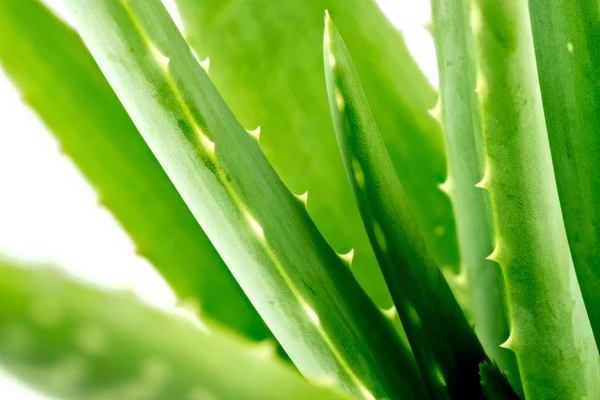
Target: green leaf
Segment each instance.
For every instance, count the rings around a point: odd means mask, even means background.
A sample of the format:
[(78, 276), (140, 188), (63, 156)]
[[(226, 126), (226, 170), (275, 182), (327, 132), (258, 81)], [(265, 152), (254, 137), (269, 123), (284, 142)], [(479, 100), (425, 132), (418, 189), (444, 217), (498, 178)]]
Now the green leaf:
[(526, 399), (554, 398), (567, 399), (595, 398), (600, 391), (599, 357), (572, 265), (555, 182), (538, 81), (527, 3), (520, 0), (477, 0), (475, 18), (481, 69), (477, 88), (482, 100), (487, 157), (486, 175), (481, 185), (489, 190), (492, 201), (497, 233), (497, 246), (489, 258), (501, 264), (506, 284), (511, 328), (510, 337), (503, 346), (516, 352)]
[(349, 392), (367, 398), (371, 396), (394, 399), (424, 394), (423, 384), (407, 350), (402, 345), (390, 324), (364, 293), (341, 258), (329, 247), (309, 217), (303, 203), (293, 196), (283, 184), (260, 150), (256, 141), (237, 121), (193, 55), (159, 0), (67, 0), (66, 4), (84, 41), (150, 147), (255, 307), (301, 372), (312, 379), (327, 376), (336, 381)]
[(347, 42), (390, 155), (426, 236), (441, 264), (456, 272), (458, 260), (455, 230), (450, 202), (437, 186), (446, 178), (442, 138), (436, 122), (426, 113), (436, 102), (435, 93), (413, 60), (400, 34), (386, 18), (373, 0), (176, 0), (183, 21), (185, 38), (201, 58), (210, 57), (210, 76), (240, 122), (249, 130), (260, 125), (260, 146), (288, 188), (296, 195), (308, 191), (308, 211), (323, 235), (338, 253), (346, 253), (354, 249), (353, 272), (361, 284), (380, 307), (390, 307), (391, 300), (364, 230), (345, 176), (330, 118), (326, 94), (321, 51), (324, 9), (332, 12)]
[(483, 393), (479, 380), (479, 364), (487, 359), (482, 347), (466, 319), (433, 257), (429, 252), (385, 148), (348, 52), (340, 35), (327, 15), (324, 40), (324, 53), (326, 77), (330, 107), (342, 159), (368, 235), (387, 282), (416, 359), (431, 394), (434, 399), (467, 399), (483, 398)]
[(489, 193), (475, 185), (483, 179), (485, 150), (483, 140), (480, 100), (476, 92), (477, 74), (476, 51), (473, 34), (469, 23), (471, 13), (470, 0), (432, 0), (433, 36), (436, 44), (438, 67), (440, 74), (440, 101), (437, 110), (445, 134), (448, 164), (448, 178), (444, 186), (453, 202), (459, 240), (463, 278), (468, 293), (470, 318), (485, 351), (498, 365), (518, 392), (522, 393), (518, 369), (514, 353), (499, 346), (508, 338), (509, 332), (505, 302), (503, 278), (498, 264), (485, 258), (494, 250), (495, 236)]
[(0, 365), (21, 379), (51, 395), (66, 399), (112, 400), (117, 399), (248, 399), (340, 399), (345, 397), (332, 390), (312, 386), (275, 356), (273, 342), (252, 343), (213, 324), (205, 325), (190, 314), (155, 309), (143, 303), (130, 293), (102, 290), (84, 285), (66, 277), (54, 268), (31, 268), (15, 261), (0, 259)]
[(98, 193), (100, 203), (106, 206), (120, 222), (135, 242), (138, 253), (146, 257), (164, 277), (180, 299), (198, 301), (202, 314), (252, 338), (261, 339), (269, 337), (270, 333), (204, 233), (142, 138), (79, 37), (36, 0), (0, 0), (0, 63), (19, 90), (24, 101), (35, 110), (59, 141), (61, 148), (77, 165)]
[(548, 0), (544, 1), (530, 0), (531, 20), (542, 96), (548, 133), (564, 221), (576, 272), (596, 340), (600, 345), (600, 211), (598, 207), (600, 203), (600, 76), (600, 6), (597, 0)]
[(485, 362), (480, 364), (480, 370), (481, 384), (487, 399), (490, 400), (518, 400), (519, 398), (514, 392), (511, 387), (505, 384), (506, 380), (496, 365)]

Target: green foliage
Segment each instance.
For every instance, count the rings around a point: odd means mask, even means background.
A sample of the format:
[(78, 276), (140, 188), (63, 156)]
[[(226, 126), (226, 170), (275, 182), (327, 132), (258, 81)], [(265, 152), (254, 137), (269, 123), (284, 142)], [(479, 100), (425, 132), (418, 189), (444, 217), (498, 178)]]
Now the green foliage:
[(124, 400), (133, 399), (210, 399), (214, 398), (280, 399), (292, 392), (297, 399), (342, 399), (346, 397), (333, 390), (310, 385), (275, 357), (274, 342), (252, 343), (207, 321), (200, 321), (183, 309), (176, 312), (158, 310), (143, 303), (130, 293), (101, 290), (84, 285), (64, 276), (54, 268), (24, 265), (2, 258), (0, 262), (0, 355), (0, 361), (4, 367), (54, 396), (66, 399)]
[[(191, 298), (202, 311), (154, 309), (127, 293), (98, 289), (66, 277), (53, 268), (36, 268), (0, 258), (0, 366), (51, 396), (68, 399), (404, 399), (594, 399), (600, 391), (600, 357), (594, 338), (600, 323), (598, 260), (600, 184), (597, 134), (600, 129), (600, 8), (595, 0), (432, 0), (432, 35), (436, 46), (441, 83), (437, 108), (435, 94), (409, 55), (401, 37), (371, 0), (176, 0), (185, 26), (181, 35), (159, 0), (65, 0), (78, 33), (57, 20), (38, 0), (0, 0), (0, 63), (30, 106), (37, 112), (128, 233), (185, 304)], [(298, 372), (274, 355), (277, 342), (288, 353)], [(211, 60), (211, 78), (195, 53)], [(323, 43), (323, 14), (328, 8), (340, 32), (327, 16)], [(404, 339), (393, 329), (399, 318), (407, 335)]]
[(75, 0), (66, 2), (85, 42), (141, 133), (190, 209), (262, 317), (301, 372), (312, 378), (329, 376), (353, 394), (370, 393), (378, 397), (400, 397), (403, 393), (418, 394), (424, 389), (412, 360), (389, 323), (361, 289), (342, 260), (327, 244), (308, 216), (304, 204), (289, 192), (262, 154), (254, 138), (237, 122), (195, 58), (159, 1), (135, 0), (119, 2), (107, 0), (85, 2)]
[(350, 57), (341, 37), (328, 16), (325, 23), (324, 46), (325, 72), (331, 110), (338, 142), (350, 184), (360, 210), (364, 225), (391, 291), (392, 296), (424, 379), (433, 398), (442, 399), (478, 398), (482, 396), (482, 389), (479, 383), (479, 364), (487, 359), (480, 344), (453, 295), (434, 259), (428, 250), (403, 190), (394, 171), (383, 142), (376, 126)]
[(183, 201), (173, 185), (148, 147), (79, 37), (36, 0), (0, 0), (0, 64), (18, 87), (25, 102), (34, 109), (59, 140), (61, 148), (77, 165), (97, 191), (100, 202), (111, 211), (130, 235), (137, 247), (137, 252), (148, 259), (164, 277), (181, 300), (196, 301), (205, 315), (257, 340), (269, 337), (270, 333)]
[(424, 227), (424, 234), (442, 265), (455, 272), (458, 265), (456, 238), (451, 208), (447, 198), (437, 187), (446, 178), (443, 144), (439, 128), (426, 111), (435, 105), (435, 94), (412, 59), (400, 35), (371, 0), (246, 0), (176, 0), (184, 25), (184, 34), (190, 45), (202, 59), (210, 57), (210, 77), (242, 124), (251, 130), (260, 124), (260, 147), (290, 190), (297, 194), (308, 192), (308, 212), (332, 247), (342, 255), (353, 249), (353, 273), (379, 306), (387, 308), (392, 304), (351, 194), (337, 147), (327, 101), (321, 48), (323, 28), (322, 16), (325, 9), (331, 12), (352, 54), (374, 115), (395, 167), (417, 216)]
[(487, 160), (486, 173), (481, 185), (489, 191), (492, 200), (497, 236), (496, 248), (489, 258), (500, 264), (504, 274), (511, 326), (511, 334), (503, 347), (513, 350), (517, 356), (525, 397), (535, 399), (551, 398), (570, 399), (592, 397), (600, 393), (600, 371), (599, 357), (572, 265), (555, 182), (538, 81), (527, 4), (519, 0), (494, 1), (478, 0), (476, 4), (479, 23), (477, 30), (481, 71), (477, 89), (482, 101)]
[(475, 90), (477, 82), (477, 69), (475, 39), (469, 22), (472, 11), (470, 0), (432, 0), (433, 34), (436, 45), (440, 83), (440, 97), (438, 105), (432, 112), (439, 118), (444, 130), (449, 167), (447, 180), (443, 186), (453, 201), (462, 262), (461, 280), (468, 292), (470, 316), (477, 334), (487, 354), (495, 361), (517, 390), (522, 393), (515, 356), (511, 351), (500, 346), (508, 337), (509, 329), (505, 307), (504, 289), (501, 272), (497, 263), (486, 258), (494, 250), (495, 236), (489, 194), (475, 185), (483, 179), (485, 163), (484, 146), (480, 101)]
[(597, 209), (600, 202), (600, 78), (600, 7), (597, 0), (560, 0), (544, 1), (530, 0), (530, 10), (540, 84), (548, 133), (563, 216), (575, 268), (597, 344), (600, 342), (600, 213)]

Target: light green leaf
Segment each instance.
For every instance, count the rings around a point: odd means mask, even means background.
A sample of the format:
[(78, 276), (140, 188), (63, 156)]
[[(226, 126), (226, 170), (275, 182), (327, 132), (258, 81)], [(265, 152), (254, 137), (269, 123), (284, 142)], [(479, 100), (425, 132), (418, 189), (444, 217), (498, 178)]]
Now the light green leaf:
[(436, 399), (474, 399), (483, 397), (483, 391), (479, 381), (479, 364), (487, 359), (482, 347), (460, 308), (426, 244), (393, 167), (372, 115), (349, 54), (340, 35), (327, 15), (324, 39), (325, 71), (330, 107), (342, 159), (368, 235), (387, 282), (416, 359), (431, 395)]
[(572, 265), (555, 182), (538, 81), (527, 2), (519, 0), (477, 0), (475, 17), (481, 68), (478, 87), (482, 100), (487, 157), (486, 175), (481, 185), (489, 190), (492, 201), (497, 233), (497, 246), (489, 258), (501, 264), (505, 280), (510, 314), (511, 334), (504, 346), (516, 352), (525, 397), (531, 399), (571, 399), (594, 398), (600, 391), (599, 357)]
[(516, 359), (512, 351), (499, 347), (509, 336), (503, 281), (499, 264), (485, 258), (493, 251), (495, 243), (494, 225), (491, 213), (491, 205), (488, 192), (475, 186), (484, 176), (484, 150), (480, 102), (476, 91), (477, 78), (476, 49), (470, 23), (471, 8), (469, 0), (432, 0), (433, 36), (436, 44), (438, 67), (440, 74), (440, 100), (437, 110), (445, 134), (448, 164), (448, 177), (445, 187), (454, 205), (461, 258), (461, 279), (466, 287), (471, 321), (486, 352), (490, 357), (507, 376), (518, 392), (522, 393)]
[(24, 381), (51, 395), (64, 399), (119, 400), (138, 399), (283, 399), (341, 399), (346, 397), (333, 390), (312, 386), (275, 356), (273, 342), (252, 343), (213, 324), (205, 325), (189, 313), (159, 310), (144, 304), (128, 292), (116, 292), (89, 287), (66, 277), (54, 268), (30, 268), (14, 261), (0, 258), (0, 365)]
[(598, 0), (530, 0), (531, 20), (542, 96), (552, 156), (565, 225), (576, 272), (589, 318), (596, 337), (596, 344), (600, 343), (600, 134), (600, 28), (600, 5)]
[(292, 360), (305, 375), (312, 378), (327, 377), (336, 381), (349, 392), (367, 398), (371, 396), (394, 399), (424, 395), (423, 385), (408, 352), (402, 345), (390, 324), (364, 293), (341, 258), (329, 247), (311, 220), (302, 202), (293, 196), (281, 181), (260, 150), (256, 141), (237, 121), (193, 55), (165, 10), (158, 0), (67, 0), (66, 4), (83, 39), (148, 144), (243, 289)]
[(148, 259), (164, 277), (180, 299), (198, 301), (202, 314), (254, 339), (269, 337), (270, 333), (242, 291), (140, 135), (78, 35), (60, 21), (37, 0), (0, 0), (0, 63), (19, 90), (24, 101), (35, 110), (59, 141), (61, 148), (77, 165), (98, 193), (100, 203), (108, 208), (132, 237), (139, 253)]
[(202, 59), (210, 57), (210, 77), (244, 127), (253, 129), (260, 125), (260, 146), (286, 185), (295, 194), (308, 193), (308, 212), (335, 251), (342, 254), (354, 249), (353, 272), (359, 281), (380, 307), (390, 307), (391, 301), (362, 225), (347, 182), (337, 147), (328, 109), (321, 50), (324, 10), (328, 9), (335, 17), (339, 28), (345, 38), (392, 160), (426, 236), (441, 264), (456, 272), (458, 260), (455, 230), (450, 202), (437, 186), (446, 178), (442, 139), (436, 122), (427, 113), (436, 101), (435, 93), (413, 60), (400, 34), (390, 23), (373, 0), (176, 0), (183, 21), (185, 38)]

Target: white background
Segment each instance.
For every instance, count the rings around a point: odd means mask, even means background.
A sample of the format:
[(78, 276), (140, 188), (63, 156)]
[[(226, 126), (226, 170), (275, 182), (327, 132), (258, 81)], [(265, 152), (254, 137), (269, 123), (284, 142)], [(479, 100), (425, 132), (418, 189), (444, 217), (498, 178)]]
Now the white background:
[[(96, 195), (70, 161), (60, 153), (56, 142), (31, 110), (21, 102), (18, 93), (0, 69), (0, 252), (22, 258), (59, 264), (78, 276), (102, 285), (117, 287), (130, 287), (146, 299), (160, 306), (171, 306), (174, 302), (174, 296), (145, 260), (134, 255), (132, 243), (107, 210), (97, 205)], [(382, 8), (402, 31), (412, 52), (431, 81), (437, 85), (437, 75), (433, 45), (428, 34), (422, 27), (429, 17), (429, 0), (378, 0)], [(0, 400), (42, 400), (47, 398), (24, 386), (0, 370)], [(65, 20), (69, 20), (60, 0), (46, 0)], [(163, 0), (174, 18), (178, 22), (173, 0)]]

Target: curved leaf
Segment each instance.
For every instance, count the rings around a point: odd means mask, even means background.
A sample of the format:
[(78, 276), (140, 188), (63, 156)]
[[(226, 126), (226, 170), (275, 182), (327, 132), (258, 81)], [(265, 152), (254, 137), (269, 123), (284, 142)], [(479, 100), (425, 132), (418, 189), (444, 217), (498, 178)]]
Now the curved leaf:
[(515, 356), (511, 351), (500, 347), (509, 335), (503, 280), (499, 264), (485, 258), (494, 250), (495, 236), (489, 193), (475, 185), (483, 179), (485, 150), (483, 140), (480, 100), (475, 91), (477, 78), (476, 48), (470, 22), (471, 9), (469, 0), (432, 0), (433, 34), (437, 52), (438, 68), (440, 72), (440, 90), (439, 115), (445, 135), (448, 161), (448, 177), (445, 186), (454, 206), (461, 259), (462, 279), (468, 293), (469, 317), (486, 352), (490, 357), (507, 376), (518, 392), (522, 393), (519, 374)]
[(435, 104), (435, 93), (413, 60), (400, 34), (386, 18), (373, 0), (176, 0), (183, 21), (185, 38), (201, 58), (210, 57), (210, 76), (240, 122), (249, 130), (260, 125), (260, 146), (288, 188), (297, 195), (308, 190), (308, 211), (323, 235), (338, 253), (346, 253), (354, 248), (353, 272), (361, 284), (380, 307), (390, 307), (391, 300), (363, 228), (345, 176), (330, 118), (324, 81), (321, 48), (324, 9), (332, 12), (347, 42), (390, 155), (425, 234), (441, 264), (456, 272), (458, 261), (454, 222), (450, 202), (437, 186), (446, 178), (442, 139), (437, 124), (426, 112)]
[(531, 20), (544, 109), (561, 207), (574, 264), (589, 318), (596, 337), (596, 343), (600, 345), (600, 210), (598, 206), (600, 202), (600, 75), (600, 6), (597, 0), (530, 0)]
[(60, 21), (37, 0), (0, 0), (0, 63), (20, 91), (23, 98), (38, 114), (59, 141), (61, 148), (75, 163), (98, 192), (100, 202), (110, 210), (133, 239), (138, 253), (146, 257), (164, 277), (180, 299), (197, 301), (203, 314), (253, 339), (263, 339), (271, 336), (263, 321), (250, 303), (137, 130), (86, 48), (76, 33)]
[(241, 127), (192, 54), (159, 0), (68, 0), (66, 3), (85, 42), (141, 133), (245, 292), (292, 360), (306, 376), (314, 378), (327, 376), (335, 380), (349, 392), (357, 395), (396, 398), (422, 394), (423, 385), (409, 355), (389, 323), (364, 293), (342, 260), (327, 244), (309, 217), (303, 203), (293, 196), (283, 184), (260, 150), (254, 138)]
[(387, 282), (416, 359), (432, 397), (436, 399), (483, 399), (483, 392), (479, 380), (479, 364), (487, 359), (482, 347), (466, 319), (428, 248), (396, 175), (372, 115), (349, 54), (340, 35), (327, 15), (324, 40), (325, 71), (331, 112), (342, 159), (367, 232)]
[(492, 201), (497, 235), (497, 246), (489, 258), (501, 264), (505, 280), (510, 314), (511, 335), (503, 346), (516, 352), (525, 397), (533, 399), (553, 398), (568, 399), (594, 398), (600, 391), (600, 373), (599, 356), (572, 265), (555, 182), (538, 81), (527, 3), (520, 0), (476, 0), (476, 15), (481, 73), (478, 88), (482, 100), (487, 159), (486, 174), (481, 186), (489, 190)]
[(312, 386), (275, 356), (274, 343), (253, 344), (214, 325), (203, 325), (191, 314), (162, 311), (144, 304), (130, 293), (103, 290), (87, 286), (66, 277), (53, 268), (33, 268), (14, 261), (0, 260), (0, 365), (18, 377), (49, 394), (66, 400), (87, 399), (97, 400), (130, 399), (261, 399), (341, 399), (346, 397), (333, 390)]

